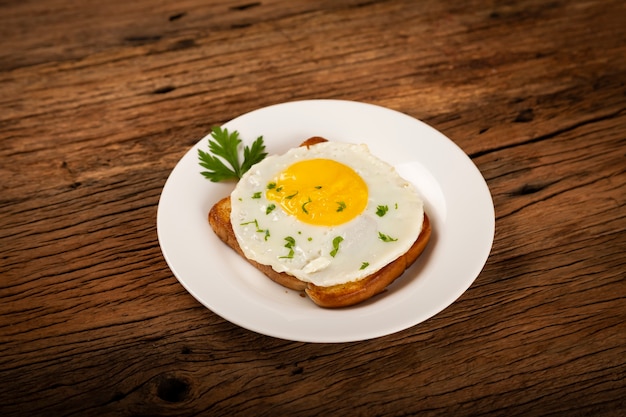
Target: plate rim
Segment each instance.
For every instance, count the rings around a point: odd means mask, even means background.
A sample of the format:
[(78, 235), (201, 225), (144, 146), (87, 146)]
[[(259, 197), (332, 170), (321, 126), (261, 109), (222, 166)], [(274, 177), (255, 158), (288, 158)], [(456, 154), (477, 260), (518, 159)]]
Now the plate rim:
[[(186, 151), (171, 171), (163, 187), (157, 209), (157, 234), (162, 253), (170, 269), (179, 282), (196, 300), (222, 318), (236, 325), (254, 332), (281, 339), (303, 342), (322, 343), (336, 343), (351, 342), (371, 339), (395, 333), (414, 326), (432, 317), (451, 305), (468, 289), (480, 274), (490, 255), (495, 234), (495, 211), (491, 194), (487, 182), (478, 168), (471, 159), (456, 143), (439, 131), (422, 121), (399, 111), (373, 104), (357, 101), (326, 99), (313, 99), (282, 102), (259, 108), (243, 114), (223, 124), (222, 127), (233, 129), (245, 118), (253, 118), (264, 112), (274, 112), (296, 107), (338, 107), (377, 112), (384, 113), (387, 117), (404, 119), (407, 123), (414, 124), (436, 136), (465, 161), (466, 167), (476, 172), (480, 179), (478, 187), (482, 189), (482, 197), (487, 200), (485, 205), (490, 208), (490, 213), (486, 213), (485, 218), (491, 219), (483, 238), (484, 248), (480, 261), (474, 264), (473, 277), (464, 281), (465, 285), (457, 287), (439, 306), (424, 314), (423, 318), (414, 321), (410, 320), (399, 323), (388, 323), (385, 327), (359, 333), (337, 335), (335, 331), (328, 334), (304, 335), (291, 336), (283, 331), (248, 322), (235, 315), (216, 307), (214, 303), (208, 302), (201, 292), (188, 280), (178, 275), (177, 261), (168, 252), (166, 238), (163, 231), (166, 214), (164, 208), (175, 172), (183, 168), (183, 161), (191, 157), (209, 136), (209, 132)], [(251, 142), (254, 138), (244, 138), (244, 142)], [(199, 170), (193, 174), (200, 177)], [(330, 311), (341, 313), (342, 309)], [(245, 260), (240, 261), (247, 264)]]

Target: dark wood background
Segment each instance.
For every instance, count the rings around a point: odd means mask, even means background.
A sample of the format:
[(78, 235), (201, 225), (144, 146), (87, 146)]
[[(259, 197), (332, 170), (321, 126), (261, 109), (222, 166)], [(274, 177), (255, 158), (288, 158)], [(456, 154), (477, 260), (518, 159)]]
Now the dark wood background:
[[(315, 1), (134, 1), (0, 0), (0, 414), (4, 416), (388, 415), (461, 416), (622, 416), (626, 407), (626, 10), (623, 1), (369, 1), (365, 0)], [(369, 102), (391, 108), (425, 121), (451, 138), (471, 157), (489, 183), (496, 209), (496, 233), (492, 253), (481, 275), (459, 300), (431, 319), (410, 329), (374, 340), (340, 344), (306, 344), (275, 339), (238, 328), (202, 306), (180, 286), (163, 259), (156, 237), (155, 216), (162, 186), (179, 158), (214, 126), (257, 108), (289, 100), (331, 98)]]

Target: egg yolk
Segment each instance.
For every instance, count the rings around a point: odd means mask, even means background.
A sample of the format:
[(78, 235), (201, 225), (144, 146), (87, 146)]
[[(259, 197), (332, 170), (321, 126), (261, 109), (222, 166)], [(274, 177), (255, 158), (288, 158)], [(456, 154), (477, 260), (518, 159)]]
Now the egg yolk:
[(267, 199), (278, 203), (289, 214), (294, 216), (299, 220), (305, 223), (322, 226), (331, 226), (343, 224), (358, 216), (366, 207), (368, 200), (368, 189), (366, 184), (359, 174), (346, 165), (336, 161), (327, 159), (312, 159), (296, 162), (283, 171), (271, 182), (267, 186)]

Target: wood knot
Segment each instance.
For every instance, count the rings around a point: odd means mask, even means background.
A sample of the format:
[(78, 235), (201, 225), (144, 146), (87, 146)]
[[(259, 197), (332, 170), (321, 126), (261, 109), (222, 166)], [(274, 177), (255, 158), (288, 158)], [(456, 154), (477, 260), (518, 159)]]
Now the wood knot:
[(186, 12), (182, 12), (180, 13), (174, 14), (169, 16), (168, 20), (171, 22), (177, 20), (181, 19), (182, 17), (186, 16), (187, 13)]
[(161, 376), (157, 382), (157, 391), (156, 393), (159, 398), (167, 402), (174, 403), (185, 401), (190, 391), (190, 383), (184, 378), (169, 375), (167, 376)]
[(536, 193), (542, 190), (548, 186), (548, 184), (538, 183), (530, 183), (524, 185), (518, 189), (513, 192), (512, 195), (522, 196)]
[(172, 86), (165, 86), (156, 89), (151, 93), (154, 94), (166, 94), (176, 89), (176, 87)]

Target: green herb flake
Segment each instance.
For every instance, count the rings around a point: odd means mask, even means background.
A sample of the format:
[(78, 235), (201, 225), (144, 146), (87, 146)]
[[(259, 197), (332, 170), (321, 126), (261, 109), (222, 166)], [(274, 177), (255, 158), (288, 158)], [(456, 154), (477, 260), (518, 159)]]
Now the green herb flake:
[(266, 213), (267, 215), (271, 213), (276, 207), (276, 205), (275, 204), (271, 204), (266, 207)]
[(262, 192), (258, 191), (260, 192), (255, 192), (252, 197), (254, 199), (260, 199), (262, 194)]
[(285, 197), (287, 199), (291, 199), (295, 197), (299, 192), (297, 190), (295, 193)]
[(393, 238), (387, 235), (380, 232), (379, 231), (378, 238), (384, 242), (391, 242), (399, 240), (397, 238)]
[(343, 237), (339, 236), (337, 236), (332, 240), (333, 249), (330, 253), (330, 254), (333, 258), (338, 252), (340, 243), (344, 240)]
[(256, 227), (258, 231), (259, 227), (258, 222), (255, 218), (255, 220), (247, 222), (241, 223), (239, 224), (242, 226), (243, 226), (251, 224), (255, 224)]
[(274, 182), (270, 182), (269, 184), (268, 182), (267, 188), (268, 190), (275, 189), (276, 187), (276, 183)]
[(362, 262), (360, 269), (361, 270), (362, 270), (368, 267), (369, 266), (369, 262)]
[(378, 205), (377, 208), (376, 214), (380, 217), (382, 217), (386, 214), (389, 209), (387, 205)]
[(293, 248), (294, 248), (295, 244), (295, 240), (292, 236), (288, 236), (283, 239), (287, 242), (284, 246), (285, 248), (289, 249), (289, 253), (285, 256), (281, 256), (280, 258), (285, 259), (292, 259), (294, 256), (295, 252)]
[(264, 233), (265, 235), (264, 241), (265, 240), (266, 242), (269, 236), (269, 230), (267, 229), (262, 229), (260, 228), (257, 220), (255, 218), (255, 220), (247, 222), (241, 223), (239, 224), (242, 226), (253, 224), (255, 225), (256, 231), (258, 233)]
[(338, 212), (342, 212), (346, 207), (346, 203), (342, 201), (338, 202), (337, 201), (338, 207), (336, 211)]
[(310, 203), (311, 203), (312, 200), (309, 198), (308, 197), (308, 201), (302, 204), (302, 209), (305, 214), (309, 214), (308, 209), (307, 211), (306, 206)]

